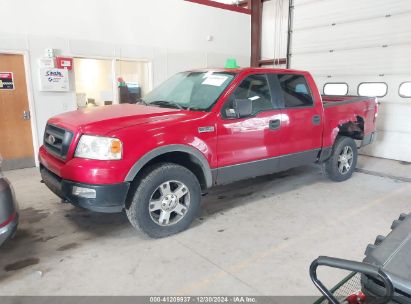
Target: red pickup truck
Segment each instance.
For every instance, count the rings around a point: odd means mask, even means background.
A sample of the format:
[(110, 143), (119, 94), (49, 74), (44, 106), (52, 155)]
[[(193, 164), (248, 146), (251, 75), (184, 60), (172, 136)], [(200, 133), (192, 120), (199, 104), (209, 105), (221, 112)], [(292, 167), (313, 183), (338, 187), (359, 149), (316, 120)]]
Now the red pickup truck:
[(179, 232), (187, 228), (199, 212), (202, 193), (212, 186), (268, 174), (311, 163), (319, 163), (328, 177), (335, 181), (343, 181), (351, 176), (356, 166), (357, 148), (373, 142), (378, 107), (376, 98), (347, 96), (341, 97), (321, 96), (311, 75), (304, 71), (276, 69), (239, 68), (196, 70), (178, 73), (153, 90), (138, 104), (117, 105), (80, 110), (59, 115), (49, 120), (44, 133), (44, 143), (39, 152), (40, 168), (43, 181), (51, 190), (65, 201), (97, 212), (120, 212), (124, 210), (133, 226), (152, 237), (162, 237)]

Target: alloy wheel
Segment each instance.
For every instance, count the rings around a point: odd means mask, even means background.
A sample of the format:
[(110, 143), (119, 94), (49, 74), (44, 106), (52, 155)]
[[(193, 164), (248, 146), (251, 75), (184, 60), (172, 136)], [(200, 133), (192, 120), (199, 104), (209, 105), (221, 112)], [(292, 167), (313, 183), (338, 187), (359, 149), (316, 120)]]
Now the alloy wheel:
[(149, 205), (149, 211), (151, 219), (157, 224), (161, 226), (171, 226), (182, 220), (185, 216), (190, 205), (190, 193), (187, 186), (181, 182), (172, 180), (163, 183), (156, 188), (150, 198)]
[(342, 150), (338, 157), (338, 161), (337, 163), (338, 169), (341, 174), (346, 174), (349, 172), (353, 162), (353, 149), (349, 146), (345, 146)]

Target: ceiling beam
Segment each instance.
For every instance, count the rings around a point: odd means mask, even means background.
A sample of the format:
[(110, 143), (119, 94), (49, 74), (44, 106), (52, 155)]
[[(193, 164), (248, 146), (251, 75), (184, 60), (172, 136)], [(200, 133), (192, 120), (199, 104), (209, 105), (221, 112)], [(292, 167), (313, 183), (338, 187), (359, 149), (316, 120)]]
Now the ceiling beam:
[(241, 7), (242, 6), (238, 6), (230, 4), (226, 4), (210, 0), (184, 0), (190, 2), (204, 5), (222, 9), (233, 11), (246, 14), (250, 14), (251, 13), (250, 9)]
[(259, 67), (259, 63), (261, 58), (261, 44), (262, 22), (262, 0), (252, 0), (251, 3), (251, 59), (250, 66), (255, 67)]

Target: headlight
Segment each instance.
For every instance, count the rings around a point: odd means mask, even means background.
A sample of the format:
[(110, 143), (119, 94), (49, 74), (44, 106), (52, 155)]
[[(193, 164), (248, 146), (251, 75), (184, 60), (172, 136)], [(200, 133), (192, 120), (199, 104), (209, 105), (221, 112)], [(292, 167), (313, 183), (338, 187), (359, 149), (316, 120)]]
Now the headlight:
[(122, 144), (120, 140), (116, 138), (104, 137), (86, 135), (82, 135), (76, 149), (75, 153), (75, 157), (86, 158), (90, 159), (103, 160), (118, 160), (122, 158)]

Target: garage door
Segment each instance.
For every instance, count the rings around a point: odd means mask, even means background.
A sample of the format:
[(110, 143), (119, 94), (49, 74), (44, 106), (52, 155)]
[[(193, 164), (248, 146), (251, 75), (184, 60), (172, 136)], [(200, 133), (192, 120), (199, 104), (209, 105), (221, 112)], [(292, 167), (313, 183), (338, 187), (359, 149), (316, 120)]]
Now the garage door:
[(411, 95), (411, 54), (411, 0), (294, 0), (293, 23), (291, 41), (291, 59), (290, 63), (292, 68), (305, 69), (312, 72), (322, 93), (326, 83), (343, 83), (332, 87), (328, 84), (327, 91), (345, 93), (344, 84), (348, 84), (348, 94), (357, 96), (359, 88), (361, 94), (384, 95), (379, 98), (381, 102), (378, 124), (378, 138), (376, 143), (364, 149), (362, 153), (375, 156), (411, 162)]

